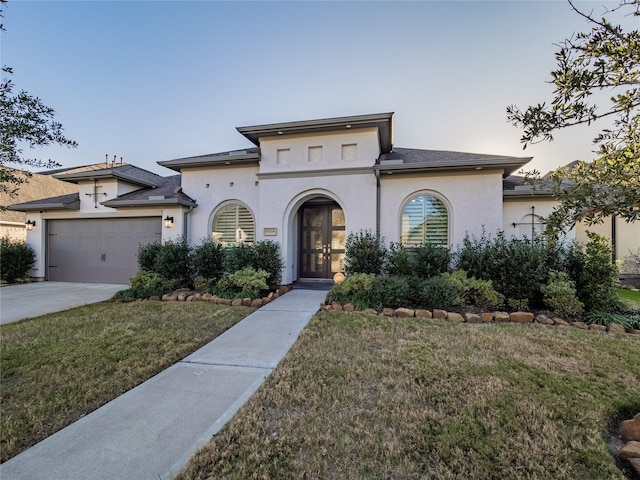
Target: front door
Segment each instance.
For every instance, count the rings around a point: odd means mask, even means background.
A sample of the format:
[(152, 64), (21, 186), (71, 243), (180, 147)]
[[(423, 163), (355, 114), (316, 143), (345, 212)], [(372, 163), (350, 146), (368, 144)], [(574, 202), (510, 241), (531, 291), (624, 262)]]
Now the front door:
[(345, 223), (344, 212), (336, 203), (330, 204), (306, 204), (301, 207), (300, 273), (300, 278), (332, 278), (334, 274), (344, 270), (345, 245)]

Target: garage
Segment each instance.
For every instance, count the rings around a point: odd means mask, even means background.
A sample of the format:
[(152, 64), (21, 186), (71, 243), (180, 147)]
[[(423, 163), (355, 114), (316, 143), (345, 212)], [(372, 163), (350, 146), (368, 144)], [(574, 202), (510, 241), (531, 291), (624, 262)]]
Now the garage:
[(52, 281), (86, 282), (127, 284), (137, 271), (137, 253), (139, 246), (161, 240), (162, 232), (162, 217), (123, 217), (106, 219), (47, 220), (47, 278)]

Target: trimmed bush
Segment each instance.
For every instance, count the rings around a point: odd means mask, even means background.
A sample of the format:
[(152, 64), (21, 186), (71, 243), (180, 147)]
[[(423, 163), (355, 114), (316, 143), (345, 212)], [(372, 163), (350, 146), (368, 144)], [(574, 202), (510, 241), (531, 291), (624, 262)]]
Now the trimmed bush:
[(224, 248), (224, 265), (226, 273), (233, 273), (248, 268), (253, 268), (255, 261), (255, 253), (254, 248), (246, 244), (239, 244), (232, 246)]
[(541, 287), (544, 299), (544, 303), (556, 313), (561, 316), (565, 317), (567, 316), (575, 318), (580, 316), (583, 311), (583, 305), (577, 297), (576, 292), (575, 283), (569, 279), (568, 273), (563, 272), (551, 271), (549, 275), (549, 282)]
[(375, 306), (375, 302), (372, 297), (373, 291), (373, 283), (376, 275), (371, 274), (357, 273), (352, 275), (347, 276), (342, 283), (334, 284), (328, 294), (327, 299), (330, 302), (335, 301), (344, 304), (351, 303), (358, 307), (363, 309)]
[(257, 270), (265, 270), (269, 275), (266, 281), (270, 288), (275, 288), (280, 284), (284, 263), (280, 254), (280, 247), (277, 242), (270, 240), (265, 240), (256, 243), (254, 247), (254, 256), (253, 267)]
[(266, 282), (269, 273), (263, 270), (256, 270), (250, 267), (248, 267), (231, 274), (218, 281), (215, 293), (221, 297), (226, 298), (259, 298), (261, 295), (261, 291), (267, 290), (268, 286)]
[(491, 280), (480, 280), (473, 277), (468, 277), (466, 272), (462, 270), (457, 270), (451, 273), (445, 273), (441, 276), (450, 282), (459, 298), (462, 299), (463, 304), (476, 306), (481, 308), (492, 309), (498, 308), (504, 305), (505, 299), (503, 295), (493, 289)]
[(191, 248), (185, 239), (179, 239), (175, 241), (169, 240), (162, 245), (157, 254), (155, 272), (166, 279), (172, 281), (176, 286), (187, 287), (192, 285), (192, 275)]
[(419, 298), (418, 304), (423, 307), (436, 308), (442, 308), (461, 305), (463, 301), (457, 293), (450, 279), (442, 275), (439, 275), (422, 281), (418, 292)]
[(14, 283), (15, 281), (25, 279), (29, 270), (35, 262), (35, 251), (23, 241), (14, 241), (6, 237), (0, 238), (0, 278), (9, 283)]
[(447, 248), (429, 244), (423, 244), (410, 250), (413, 256), (413, 274), (423, 278), (428, 278), (437, 276), (448, 271), (451, 263), (451, 256), (450, 252)]
[(384, 307), (396, 308), (409, 306), (411, 303), (410, 299), (412, 295), (410, 288), (410, 284), (408, 277), (398, 276), (376, 276), (373, 281), (372, 292), (372, 303), (370, 306), (377, 308)]
[(221, 244), (210, 239), (204, 239), (201, 244), (194, 247), (192, 251), (192, 262), (195, 276), (209, 279), (220, 279), (224, 274), (224, 248)]
[(158, 274), (153, 272), (141, 272), (143, 271), (137, 273), (134, 277), (130, 279), (130, 289), (134, 298), (147, 298), (151, 296), (160, 296), (172, 289), (173, 286), (170, 281), (164, 278)]
[(414, 275), (414, 257), (412, 254), (412, 250), (404, 246), (404, 244), (392, 242), (389, 247), (387, 254), (387, 262), (384, 270), (387, 275), (406, 276)]
[(617, 267), (611, 262), (611, 249), (606, 238), (592, 232), (587, 232), (589, 240), (585, 248), (585, 264), (580, 276), (580, 289), (578, 293), (587, 311), (614, 311), (621, 307), (615, 290), (618, 277)]
[(379, 275), (383, 272), (383, 268), (387, 257), (387, 250), (384, 244), (384, 239), (368, 230), (349, 234), (345, 247), (345, 270), (347, 274), (363, 273)]
[(145, 272), (157, 272), (157, 260), (159, 253), (162, 248), (162, 244), (159, 240), (145, 245), (141, 245), (138, 249), (137, 256), (139, 270)]

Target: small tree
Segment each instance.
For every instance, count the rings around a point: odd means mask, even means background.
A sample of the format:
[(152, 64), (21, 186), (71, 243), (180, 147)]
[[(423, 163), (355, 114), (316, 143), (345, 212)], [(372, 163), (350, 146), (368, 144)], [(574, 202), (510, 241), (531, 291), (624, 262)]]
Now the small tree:
[(26, 277), (29, 270), (35, 262), (35, 251), (23, 241), (15, 241), (4, 237), (0, 239), (0, 278), (8, 283), (12, 283)]
[(345, 269), (348, 274), (359, 273), (363, 273), (381, 275), (387, 256), (387, 250), (384, 244), (384, 239), (378, 235), (374, 234), (369, 230), (349, 234), (345, 247)]

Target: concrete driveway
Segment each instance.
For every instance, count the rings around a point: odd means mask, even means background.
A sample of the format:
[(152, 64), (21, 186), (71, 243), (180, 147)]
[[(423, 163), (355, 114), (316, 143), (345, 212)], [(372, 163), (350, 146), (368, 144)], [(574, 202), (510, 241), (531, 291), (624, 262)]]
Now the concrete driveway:
[(54, 282), (47, 281), (0, 287), (0, 324), (4, 324), (49, 313), (58, 312), (82, 305), (100, 302), (112, 298), (115, 293), (128, 287), (129, 285), (88, 283)]

